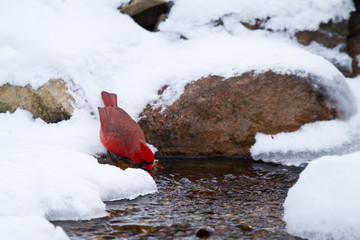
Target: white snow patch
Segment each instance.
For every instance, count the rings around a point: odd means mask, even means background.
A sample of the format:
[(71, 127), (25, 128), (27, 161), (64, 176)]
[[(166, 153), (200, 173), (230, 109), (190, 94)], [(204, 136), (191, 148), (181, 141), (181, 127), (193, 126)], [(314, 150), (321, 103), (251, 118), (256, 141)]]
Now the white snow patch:
[(17, 239), (19, 240), (26, 239), (49, 240), (69, 240), (69, 239), (64, 231), (61, 227), (54, 227), (52, 224), (42, 217), (35, 214), (29, 213), (25, 213), (27, 214), (16, 216), (0, 216), (0, 233), (1, 239), (8, 240), (13, 240)]
[(265, 0), (250, 1), (244, 0), (229, 0), (221, 2), (214, 0), (174, 0), (175, 4), (166, 22), (160, 25), (160, 29), (163, 31), (177, 32), (183, 34), (188, 37), (197, 37), (202, 35), (202, 29), (208, 30), (213, 23), (211, 22), (225, 16), (232, 18), (237, 22), (247, 22), (254, 23), (256, 19), (265, 20), (262, 27), (268, 29), (279, 31), (285, 30), (290, 33), (303, 30), (317, 30), (321, 23), (326, 23), (330, 21), (337, 22), (343, 19), (348, 19), (351, 11), (355, 10), (352, 0), (319, 0), (315, 1), (311, 0), (298, 1), (294, 0), (277, 0), (269, 2)]
[(359, 175), (360, 169), (360, 152), (356, 152), (348, 155), (338, 156), (326, 156), (318, 159), (311, 162), (301, 174), (299, 180), (289, 191), (284, 204), (284, 220), (286, 224), (287, 231), (292, 234), (302, 237), (315, 240), (328, 239), (360, 239), (360, 207), (359, 209), (360, 195), (359, 189), (360, 183), (360, 179)]
[[(52, 220), (78, 220), (95, 218), (107, 215), (103, 201), (109, 201), (127, 198), (132, 199), (138, 196), (157, 191), (156, 185), (152, 177), (145, 171), (138, 169), (128, 169), (124, 170), (108, 165), (100, 165), (92, 155), (102, 150), (98, 135), (99, 124), (97, 120), (92, 118), (84, 111), (77, 110), (71, 120), (61, 122), (57, 124), (47, 124), (41, 120), (33, 120), (31, 114), (23, 110), (17, 110), (14, 114), (4, 113), (0, 115), (0, 130), (1, 134), (0, 145), (2, 147), (0, 165), (0, 217), (4, 223), (9, 219), (9, 223), (22, 229), (25, 222), (29, 221), (29, 226), (40, 225), (30, 232), (43, 229), (52, 234), (61, 235), (58, 230), (51, 229), (45, 219)], [(0, 239), (7, 239), (7, 230), (0, 230)], [(7, 229), (8, 224), (0, 226)]]
[(312, 43), (305, 47), (307, 50), (318, 55), (322, 56), (331, 62), (337, 67), (343, 70), (350, 72), (352, 71), (352, 60), (350, 56), (348, 54), (341, 51), (342, 45), (338, 45), (338, 46), (332, 49), (327, 48), (318, 43), (314, 42), (310, 42)]

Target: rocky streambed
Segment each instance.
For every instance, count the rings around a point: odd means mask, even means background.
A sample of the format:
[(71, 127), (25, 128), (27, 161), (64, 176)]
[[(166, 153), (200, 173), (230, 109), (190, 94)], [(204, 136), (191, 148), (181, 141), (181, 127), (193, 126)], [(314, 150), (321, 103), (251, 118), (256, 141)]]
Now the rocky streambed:
[(282, 205), (286, 197), (288, 190), (297, 180), (302, 168), (257, 162), (250, 159), (237, 159), (220, 157), (187, 159), (175, 158), (161, 159), (156, 165), (154, 175), (158, 188), (158, 193), (140, 197), (134, 200), (123, 200), (106, 203), (109, 216), (88, 221), (58, 221), (53, 223), (62, 227), (71, 239), (119, 239), (123, 238), (136, 239), (194, 239), (198, 238), (221, 239), (299, 239), (288, 234), (285, 229), (285, 224), (282, 220), (283, 210)]

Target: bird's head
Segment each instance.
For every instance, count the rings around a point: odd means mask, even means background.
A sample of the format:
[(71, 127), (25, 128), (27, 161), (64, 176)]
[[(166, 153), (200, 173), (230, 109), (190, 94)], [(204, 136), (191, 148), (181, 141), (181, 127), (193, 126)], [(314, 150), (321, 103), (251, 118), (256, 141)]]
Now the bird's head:
[(141, 142), (141, 165), (144, 167), (150, 172), (152, 171), (152, 165), (154, 161), (154, 155), (150, 148), (146, 145), (146, 143)]

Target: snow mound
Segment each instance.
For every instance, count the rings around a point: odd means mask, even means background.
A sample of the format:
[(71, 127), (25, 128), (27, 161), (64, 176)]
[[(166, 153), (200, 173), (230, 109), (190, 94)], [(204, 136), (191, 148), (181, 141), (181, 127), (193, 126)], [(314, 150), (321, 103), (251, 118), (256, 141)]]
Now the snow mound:
[[(108, 165), (100, 165), (92, 155), (102, 150), (98, 137), (98, 123), (95, 119), (89, 118), (88, 113), (81, 111), (76, 112), (71, 120), (55, 124), (47, 124), (41, 120), (33, 120), (31, 115), (27, 111), (18, 110), (13, 114), (5, 113), (0, 115), (1, 121), (0, 130), (1, 134), (0, 143), (2, 147), (2, 157), (0, 161), (0, 218), (4, 221), (31, 221), (33, 226), (35, 220), (39, 226), (35, 229), (51, 229), (45, 219), (52, 220), (78, 220), (95, 218), (107, 215), (103, 201), (123, 199), (133, 199), (140, 195), (148, 194), (157, 191), (156, 185), (152, 177), (146, 172), (140, 169), (128, 169), (124, 170)], [(0, 235), (0, 239), (7, 239), (7, 235)], [(13, 224), (18, 227), (25, 224)], [(6, 234), (6, 230), (0, 232)]]
[(289, 190), (288, 195), (284, 203), (284, 219), (288, 233), (311, 239), (360, 239), (360, 210), (359, 206), (360, 198), (360, 192), (358, 191), (360, 184), (360, 179), (359, 175), (360, 169), (360, 151), (352, 154), (340, 156), (328, 156), (320, 158), (311, 162), (301, 174), (297, 183)]
[[(346, 120), (336, 120), (311, 123), (302, 126), (298, 131), (289, 133), (279, 133), (275, 135), (267, 135), (260, 133), (255, 136), (256, 142), (251, 148), (251, 152), (253, 159), (262, 160), (266, 162), (274, 162), (289, 165), (299, 165), (307, 163), (312, 160), (321, 156), (337, 154), (345, 154), (360, 150), (360, 113), (358, 110), (354, 116)], [(351, 91), (355, 97), (351, 104), (355, 106), (360, 106), (360, 85), (359, 78), (354, 79), (347, 79), (347, 83), (349, 84)]]

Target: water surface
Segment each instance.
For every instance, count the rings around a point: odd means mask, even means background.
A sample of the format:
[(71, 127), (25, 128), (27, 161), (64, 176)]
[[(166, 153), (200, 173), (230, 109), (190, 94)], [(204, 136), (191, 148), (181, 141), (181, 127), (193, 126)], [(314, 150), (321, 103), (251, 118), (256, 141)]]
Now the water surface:
[(303, 168), (285, 166), (259, 162), (248, 159), (238, 159), (219, 157), (187, 159), (173, 158), (162, 159), (156, 164), (154, 175), (158, 188), (158, 193), (139, 197), (134, 200), (123, 200), (111, 202), (106, 202), (109, 216), (88, 221), (59, 221), (54, 223), (63, 227), (71, 239), (119, 239), (123, 238), (134, 239), (195, 239), (199, 237), (213, 239), (298, 239), (285, 232), (285, 224), (282, 220), (283, 212), (282, 206), (288, 190), (296, 181)]

